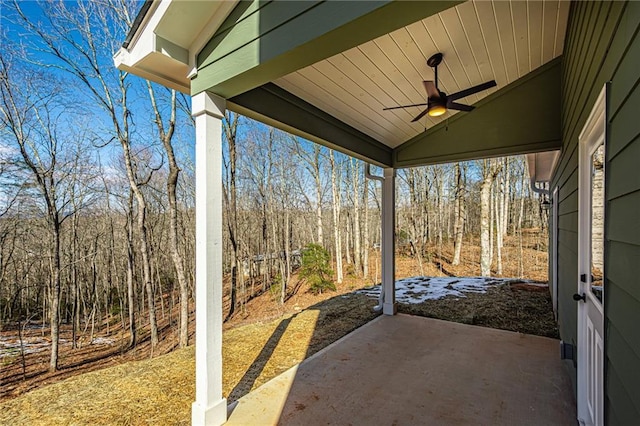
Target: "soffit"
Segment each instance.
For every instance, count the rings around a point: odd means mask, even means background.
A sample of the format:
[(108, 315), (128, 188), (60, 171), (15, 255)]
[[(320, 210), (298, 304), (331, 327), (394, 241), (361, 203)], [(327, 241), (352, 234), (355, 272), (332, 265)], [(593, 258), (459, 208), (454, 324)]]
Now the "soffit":
[(527, 154), (528, 171), (532, 182), (550, 182), (556, 165), (560, 155), (560, 150), (555, 150), (553, 151)]
[(458, 101), (472, 104), (509, 84), (562, 54), (570, 3), (563, 1), (469, 1), (365, 43), (278, 79), (274, 83), (289, 92), (386, 145), (394, 148), (454, 114), (450, 112), (439, 118), (426, 117), (415, 124), (409, 121), (422, 110), (418, 107), (402, 110), (383, 111), (384, 107), (425, 102), (426, 98), (422, 84), (422, 80), (433, 80), (433, 69), (426, 65), (426, 59), (436, 52), (444, 53), (444, 60), (438, 69), (440, 90), (451, 93), (494, 79), (497, 83), (497, 87)]

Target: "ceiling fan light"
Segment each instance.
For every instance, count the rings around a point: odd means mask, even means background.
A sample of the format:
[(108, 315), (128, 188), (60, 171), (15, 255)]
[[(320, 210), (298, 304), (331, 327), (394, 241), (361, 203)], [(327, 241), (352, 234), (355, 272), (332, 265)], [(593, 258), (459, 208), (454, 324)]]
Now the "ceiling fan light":
[(445, 106), (443, 105), (438, 104), (434, 104), (434, 105), (429, 106), (427, 113), (430, 117), (437, 117), (443, 115), (447, 110)]

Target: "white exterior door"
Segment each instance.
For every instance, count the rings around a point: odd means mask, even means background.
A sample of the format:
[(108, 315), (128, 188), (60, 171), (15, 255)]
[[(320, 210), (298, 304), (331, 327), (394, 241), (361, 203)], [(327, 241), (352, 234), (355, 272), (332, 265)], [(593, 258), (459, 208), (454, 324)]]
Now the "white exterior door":
[(604, 389), (603, 371), (604, 363), (604, 275), (605, 185), (606, 85), (596, 103), (579, 138), (579, 168), (578, 247), (579, 251), (578, 272), (579, 279), (577, 291), (573, 298), (578, 304), (578, 420), (585, 425), (604, 425), (603, 409)]

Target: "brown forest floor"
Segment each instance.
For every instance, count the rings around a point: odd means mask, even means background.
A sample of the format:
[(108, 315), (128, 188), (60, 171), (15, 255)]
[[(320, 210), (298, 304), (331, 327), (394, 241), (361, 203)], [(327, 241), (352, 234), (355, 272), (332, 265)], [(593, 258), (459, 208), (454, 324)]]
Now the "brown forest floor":
[[(255, 336), (274, 332), (284, 324), (288, 334), (292, 327), (315, 311), (320, 312), (313, 321), (313, 336), (306, 340), (304, 354), (286, 355), (272, 367), (260, 369), (260, 377), (252, 378), (257, 372), (246, 371), (247, 366), (229, 369), (225, 364), (225, 383), (236, 383), (228, 392), (230, 399), (234, 399), (261, 383), (276, 375), (376, 316), (370, 309), (376, 302), (361, 295), (344, 294), (379, 281), (379, 253), (372, 251), (370, 262), (370, 279), (365, 280), (346, 273), (344, 282), (337, 285), (337, 291), (316, 295), (307, 292), (304, 286), (282, 305), (278, 303), (277, 298), (268, 291), (246, 303), (224, 326), (225, 338), (241, 331), (246, 337), (238, 337), (239, 351), (246, 350), (239, 358), (252, 360), (254, 351), (270, 352), (268, 348), (260, 348), (267, 340)], [(115, 323), (108, 334), (104, 328), (94, 335), (111, 341), (84, 342), (79, 349), (70, 349), (71, 330), (67, 325), (62, 327), (60, 359), (60, 370), (54, 373), (47, 372), (49, 354), (47, 350), (25, 355), (24, 367), (19, 353), (0, 359), (1, 368), (0, 401), (6, 401), (35, 389), (86, 373), (151, 357), (148, 329), (141, 330), (139, 342), (135, 349), (126, 350), (128, 336)], [(466, 299), (446, 299), (426, 302), (420, 305), (400, 305), (398, 311), (408, 313), (553, 337), (557, 336), (547, 289), (524, 285), (512, 285), (493, 288), (485, 294), (472, 294)], [(430, 247), (429, 256), (425, 256), (421, 271), (415, 258), (399, 255), (396, 262), (396, 277), (401, 278), (419, 275), (436, 276), (479, 276), (478, 262), (479, 248), (465, 243), (461, 265), (451, 266), (452, 247), (444, 245), (441, 258), (437, 256), (437, 247)], [(534, 234), (528, 236), (524, 249), (524, 277), (538, 281), (546, 281), (546, 247), (541, 245), (542, 238)], [(164, 316), (159, 315), (161, 342), (154, 355), (166, 354), (175, 350), (177, 341), (176, 312), (169, 313), (167, 308)], [(507, 241), (503, 261), (503, 276), (513, 277), (518, 275), (518, 248), (508, 246), (512, 241)], [(25, 332), (25, 339), (39, 339), (46, 345), (49, 329), (30, 326)], [(0, 338), (15, 338), (18, 330), (13, 326), (0, 331)], [(189, 326), (192, 340), (194, 323), (193, 314)], [(310, 326), (299, 325), (305, 334)]]

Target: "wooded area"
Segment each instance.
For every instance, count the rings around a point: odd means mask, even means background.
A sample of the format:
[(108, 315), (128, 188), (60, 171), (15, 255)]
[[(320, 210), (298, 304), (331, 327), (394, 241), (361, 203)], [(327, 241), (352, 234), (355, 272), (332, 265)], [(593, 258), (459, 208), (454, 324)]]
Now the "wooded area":
[[(72, 326), (74, 348), (79, 338), (116, 323), (129, 330), (131, 348), (136, 345), (141, 329), (149, 332), (153, 348), (158, 342), (157, 316), (169, 315), (178, 304), (181, 312), (175, 323), (180, 347), (189, 344), (187, 330), (193, 295), (195, 260), (193, 125), (188, 98), (115, 70), (110, 58), (131, 25), (137, 3), (118, 0), (76, 3), (38, 2), (39, 13), (27, 13), (20, 2), (7, 6), (7, 17), (16, 27), (2, 30), (3, 53), (0, 62), (0, 313), (1, 324), (39, 322), (51, 328), (51, 370), (56, 370), (60, 324)], [(379, 282), (380, 272), (374, 261), (380, 242), (380, 183), (365, 178), (365, 165), (360, 161), (228, 112), (224, 122), (224, 270), (230, 281), (225, 315), (229, 317), (244, 309), (246, 302), (262, 292), (277, 290), (281, 302), (298, 290), (294, 277), (305, 246), (314, 242), (330, 251), (337, 283), (347, 274), (361, 277), (363, 285)], [(399, 170), (397, 184), (397, 251), (416, 259), (416, 274), (423, 274), (423, 264), (433, 258), (441, 259), (444, 246), (454, 245), (453, 265), (459, 263), (463, 244), (481, 244), (481, 275), (502, 274), (502, 249), (506, 235), (523, 245), (523, 229), (543, 228), (547, 220), (537, 195), (530, 192), (523, 156)], [(519, 275), (525, 276), (525, 258), (519, 256)]]

